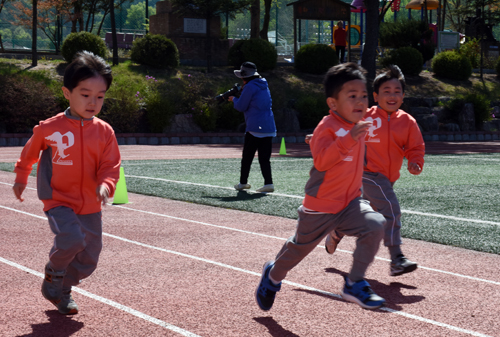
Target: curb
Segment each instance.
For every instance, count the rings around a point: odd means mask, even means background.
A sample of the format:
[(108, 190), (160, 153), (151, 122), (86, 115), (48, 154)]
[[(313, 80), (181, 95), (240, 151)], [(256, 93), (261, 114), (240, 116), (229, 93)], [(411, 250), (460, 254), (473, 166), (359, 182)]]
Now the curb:
[[(240, 133), (216, 133), (194, 134), (187, 133), (171, 134), (132, 133), (130, 134), (116, 134), (117, 140), (119, 145), (167, 145), (190, 144), (244, 144), (244, 134)], [(500, 140), (500, 132), (422, 132), (424, 142), (432, 142), (436, 141), (443, 142), (472, 142), (495, 141)], [(0, 134), (0, 147), (19, 146), (24, 146), (33, 134), (27, 133), (21, 134)], [(273, 139), (273, 143), (278, 144), (285, 138), (285, 143), (305, 143), (306, 132), (301, 133), (279, 133)]]

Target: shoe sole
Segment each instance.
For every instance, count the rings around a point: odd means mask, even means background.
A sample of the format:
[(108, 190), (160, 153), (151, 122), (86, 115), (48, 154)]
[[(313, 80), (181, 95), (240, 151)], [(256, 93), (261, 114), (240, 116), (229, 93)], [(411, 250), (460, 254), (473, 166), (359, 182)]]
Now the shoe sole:
[(266, 309), (262, 308), (260, 304), (259, 305), (258, 297), (257, 297), (260, 284), (262, 283), (265, 273), (266, 268), (271, 264), (272, 264), (273, 261), (268, 261), (264, 264), (263, 268), (262, 273), (260, 280), (259, 285), (256, 289), (255, 294), (255, 299), (260, 309), (264, 311), (268, 311), (272, 308)]
[(366, 309), (372, 310), (377, 309), (381, 307), (386, 303), (384, 301), (382, 304), (375, 306), (371, 306), (367, 305), (352, 295), (344, 293), (345, 292), (341, 291), (341, 295), (344, 300), (357, 304), (363, 308)]
[(407, 268), (406, 268), (399, 272), (395, 272), (395, 273), (391, 271), (390, 274), (390, 276), (398, 276), (415, 271), (417, 269), (418, 265), (416, 264), (411, 266)]

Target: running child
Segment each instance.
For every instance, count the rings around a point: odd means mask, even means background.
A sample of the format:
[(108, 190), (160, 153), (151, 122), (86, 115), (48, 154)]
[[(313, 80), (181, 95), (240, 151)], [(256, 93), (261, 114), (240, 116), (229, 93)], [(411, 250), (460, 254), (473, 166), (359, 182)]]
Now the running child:
[(42, 295), (57, 307), (58, 311), (63, 314), (78, 314), (78, 307), (71, 295), (71, 288), (90, 275), (95, 270), (102, 247), (102, 222), (101, 211), (109, 197), (113, 196), (118, 179), (121, 160), (117, 141), (111, 126), (95, 116), (100, 112), (106, 92), (110, 87), (112, 80), (111, 67), (101, 58), (89, 52), (82, 52), (65, 68), (63, 94), (69, 101), (69, 109), (39, 123), (33, 130), (33, 135), (25, 146), (15, 166), (16, 177), (13, 189), (16, 198), (23, 202), (22, 194), (26, 187), (33, 164), (38, 163), (37, 172), (37, 192), (52, 231), (55, 235), (54, 242), (49, 254), (49, 260), (45, 267), (45, 278), (42, 284)]
[(295, 234), (287, 240), (275, 259), (265, 263), (260, 282), (256, 291), (256, 300), (260, 308), (265, 311), (270, 310), (274, 302), (276, 293), (281, 287), (281, 282), (292, 269), (318, 245), (328, 233), (337, 230), (347, 235), (357, 237), (351, 270), (345, 278), (345, 283), (341, 294), (344, 299), (358, 304), (364, 308), (375, 309), (382, 306), (385, 300), (374, 293), (369, 284), (364, 278), (367, 268), (374, 259), (383, 236), (384, 217), (372, 209), (367, 201), (361, 198), (361, 182), (365, 149), (364, 136), (373, 123), (361, 120), (366, 113), (368, 102), (364, 69), (353, 63), (344, 63), (331, 68), (326, 74), (324, 82), (327, 103), (330, 109), (329, 115), (325, 116), (315, 129), (310, 145), (313, 158), (313, 166), (310, 172), (310, 177), (305, 187), (306, 196), (298, 210), (298, 224)]
[[(386, 222), (384, 240), (384, 245), (388, 247), (391, 256), (390, 275), (396, 276), (411, 272), (417, 269), (417, 263), (411, 261), (402, 253), (401, 246), (402, 242), (400, 230), (401, 226), (401, 212), (399, 203), (394, 191), (393, 186), (400, 176), (400, 170), (405, 156), (408, 161), (407, 170), (414, 175), (419, 175), (422, 171), (424, 163), (425, 145), (419, 128), (416, 121), (412, 116), (400, 109), (404, 98), (405, 80), (400, 68), (393, 65), (376, 77), (373, 84), (374, 92), (374, 101), (379, 104), (369, 109), (364, 120), (372, 123), (365, 137), (366, 149), (366, 158), (363, 175), (363, 198), (369, 200), (373, 208), (385, 216)], [(328, 253), (333, 254), (343, 235), (340, 231), (332, 231), (326, 238), (325, 246)]]

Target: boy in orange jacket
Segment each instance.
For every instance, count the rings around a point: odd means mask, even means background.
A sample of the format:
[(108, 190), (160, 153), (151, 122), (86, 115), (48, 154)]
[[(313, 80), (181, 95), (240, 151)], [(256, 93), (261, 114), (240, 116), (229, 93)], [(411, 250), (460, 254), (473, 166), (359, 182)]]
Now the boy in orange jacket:
[(366, 121), (361, 121), (366, 113), (368, 102), (364, 70), (355, 63), (345, 63), (331, 68), (326, 74), (324, 82), (327, 103), (330, 109), (329, 114), (325, 116), (315, 129), (310, 145), (313, 157), (313, 166), (310, 172), (310, 177), (305, 187), (306, 194), (302, 205), (298, 210), (298, 222), (295, 234), (287, 240), (273, 261), (265, 262), (260, 283), (255, 294), (258, 305), (264, 311), (270, 310), (274, 302), (276, 292), (281, 289), (281, 282), (292, 269), (318, 245), (328, 233), (337, 230), (348, 235), (358, 237), (351, 270), (345, 278), (345, 283), (341, 294), (344, 299), (358, 304), (367, 309), (376, 309), (383, 305), (385, 300), (374, 293), (364, 276), (369, 265), (373, 260), (379, 248), (383, 235), (384, 217), (373, 210), (367, 201), (361, 198), (361, 183), (365, 150), (364, 136), (373, 123)]
[[(414, 175), (419, 175), (422, 171), (424, 163), (425, 145), (419, 128), (416, 121), (412, 116), (400, 109), (404, 98), (405, 80), (400, 68), (393, 65), (376, 77), (373, 84), (374, 92), (374, 101), (379, 104), (369, 109), (364, 120), (373, 123), (366, 135), (366, 158), (363, 175), (363, 198), (367, 199), (375, 210), (383, 214), (386, 220), (384, 240), (384, 245), (388, 247), (391, 256), (390, 275), (396, 276), (411, 272), (417, 269), (417, 264), (409, 260), (402, 254), (401, 247), (402, 241), (400, 232), (401, 226), (401, 212), (399, 203), (393, 189), (394, 184), (400, 176), (400, 170), (405, 156), (408, 161), (408, 171)], [(327, 237), (324, 248), (332, 255), (343, 235), (340, 231), (332, 231)]]
[(32, 165), (38, 162), (37, 173), (37, 192), (44, 205), (44, 211), (48, 219), (50, 227), (55, 236), (53, 246), (49, 254), (49, 261), (45, 267), (45, 278), (42, 284), (42, 295), (57, 307), (61, 314), (78, 314), (78, 307), (71, 295), (71, 287), (78, 285), (81, 280), (91, 275), (97, 266), (98, 258), (102, 248), (102, 223), (101, 208), (113, 194), (118, 180), (121, 160), (118, 146), (114, 132), (109, 124), (94, 116), (100, 112), (105, 94), (112, 82), (111, 68), (103, 59), (88, 52), (81, 52), (65, 70), (63, 92), (71, 105), (66, 111), (39, 123), (33, 130), (33, 135), (25, 146), (15, 166), (16, 177), (13, 189), (16, 198), (23, 202), (22, 194), (27, 185), (28, 177), (32, 170)]

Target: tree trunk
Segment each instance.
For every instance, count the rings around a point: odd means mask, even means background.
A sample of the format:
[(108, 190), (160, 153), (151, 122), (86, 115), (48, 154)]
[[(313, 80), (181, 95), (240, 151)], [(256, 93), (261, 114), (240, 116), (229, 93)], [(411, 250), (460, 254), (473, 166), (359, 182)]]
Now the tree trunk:
[(114, 10), (114, 0), (110, 0), (110, 11), (111, 25), (112, 31), (113, 51), (113, 57), (112, 59), (113, 65), (118, 65), (118, 48), (117, 43), (116, 26)]
[(37, 14), (38, 16), (37, 7), (37, 0), (33, 0), (33, 5), (32, 12), (33, 10), (32, 37), (32, 67), (36, 67), (37, 65), (37, 24)]
[(207, 11), (206, 22), (206, 31), (207, 29), (206, 36), (206, 48), (207, 72), (210, 73), (212, 72), (212, 48), (211, 31), (210, 26), (211, 28), (211, 21), (212, 13), (211, 13)]
[(254, 0), (252, 3), (250, 10), (251, 16), (251, 27), (250, 38), (259, 38), (260, 26), (260, 0)]
[(366, 7), (366, 36), (363, 51), (361, 65), (367, 70), (368, 74), (367, 74), (369, 97), (370, 103), (372, 100), (372, 90), (371, 85), (376, 73), (376, 52), (379, 35), (379, 13), (378, 8), (379, 4), (378, 0), (365, 0), (364, 3)]
[(270, 15), (272, 0), (264, 0), (265, 7), (265, 11), (263, 25), (262, 29), (260, 32), (260, 38), (264, 39), (264, 40), (268, 41), (268, 32), (270, 19)]

